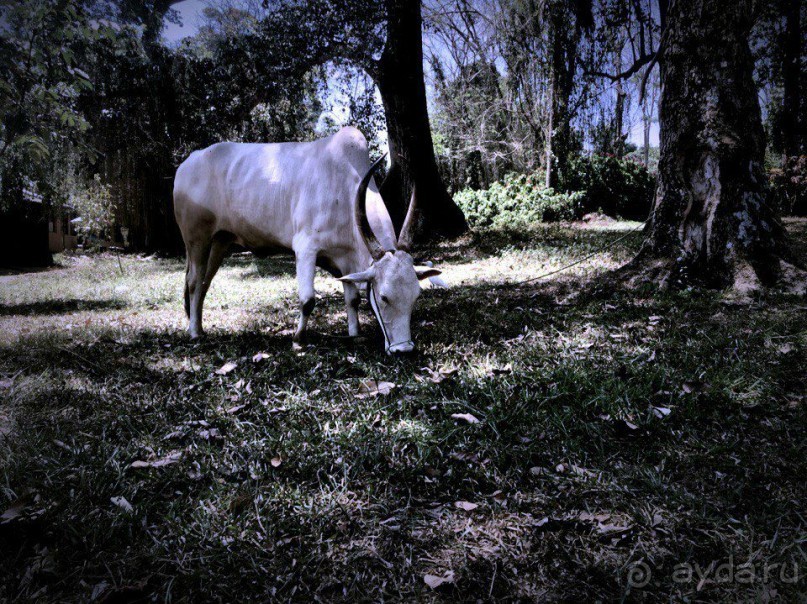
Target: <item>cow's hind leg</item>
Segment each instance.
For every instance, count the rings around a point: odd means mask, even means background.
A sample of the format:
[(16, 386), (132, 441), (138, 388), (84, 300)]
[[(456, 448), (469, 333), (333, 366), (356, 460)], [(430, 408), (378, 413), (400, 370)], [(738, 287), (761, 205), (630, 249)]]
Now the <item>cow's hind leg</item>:
[(187, 244), (188, 268), (186, 279), (186, 285), (189, 301), (189, 311), (190, 321), (189, 330), (191, 338), (195, 339), (202, 335), (202, 309), (205, 289), (205, 279), (211, 248), (211, 241), (198, 241)]
[(224, 232), (217, 232), (211, 244), (209, 256), (207, 262), (202, 295), (202, 304), (210, 287), (212, 280), (218, 271), (231, 244), (235, 238), (232, 234)]
[(316, 265), (316, 252), (306, 250), (296, 251), (296, 268), (298, 283), (298, 291), (300, 303), (300, 315), (297, 329), (293, 337), (293, 342), (300, 342), (304, 335), (308, 320), (316, 304), (314, 285), (314, 280)]
[(186, 269), (184, 287), (184, 307), (185, 313), (187, 318), (190, 319), (190, 295), (189, 291), (188, 278), (190, 267), (189, 251), (187, 252), (188, 256), (186, 259)]

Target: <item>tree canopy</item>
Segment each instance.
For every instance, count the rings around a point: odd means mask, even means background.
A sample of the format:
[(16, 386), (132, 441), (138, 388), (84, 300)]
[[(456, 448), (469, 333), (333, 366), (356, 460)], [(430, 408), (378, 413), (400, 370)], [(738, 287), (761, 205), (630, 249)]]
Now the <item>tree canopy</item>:
[[(25, 191), (37, 191), (55, 205), (66, 203), (77, 187), (92, 187), (97, 175), (119, 200), (117, 223), (128, 226), (135, 249), (177, 249), (178, 241), (170, 210), (170, 184), (174, 169), (189, 152), (220, 140), (255, 141), (311, 140), (348, 122), (358, 125), (376, 150), (388, 144), (393, 162), (383, 192), (398, 225), (413, 185), (419, 181), (425, 230), (454, 235), (466, 226), (450, 195), (464, 188), (484, 189), (510, 172), (538, 173), (544, 185), (569, 191), (577, 181), (578, 158), (594, 153), (654, 164), (659, 92), (658, 65), (662, 55), (666, 3), (653, 0), (434, 0), (418, 5), (390, 0), (311, 0), (230, 0), (205, 7), (198, 31), (176, 44), (167, 44), (161, 33), (166, 22), (179, 20), (171, 1), (68, 0), (57, 2), (3, 2), (4, 26), (0, 32), (0, 110), (3, 114), (0, 135), (0, 197), (5, 208), (24, 206)], [(800, 68), (806, 50), (801, 29), (804, 8), (791, 0), (778, 0), (754, 12), (749, 34), (768, 145), (768, 165), (796, 165), (804, 147)], [(799, 176), (789, 172), (781, 184), (781, 205), (797, 206)], [(328, 112), (338, 96), (341, 115)]]

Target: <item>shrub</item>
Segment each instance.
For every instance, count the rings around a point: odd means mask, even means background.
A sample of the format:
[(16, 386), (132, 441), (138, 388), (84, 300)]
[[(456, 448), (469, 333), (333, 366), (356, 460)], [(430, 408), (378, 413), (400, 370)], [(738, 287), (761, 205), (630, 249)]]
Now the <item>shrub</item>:
[(455, 200), (464, 213), (470, 225), (475, 227), (496, 226), (521, 226), (540, 221), (547, 222), (572, 219), (581, 216), (583, 193), (558, 193), (551, 189), (544, 189), (538, 174), (522, 175), (508, 174), (502, 181), (496, 182), (487, 190), (478, 190), (466, 189), (455, 194)]
[(584, 193), (583, 206), (583, 213), (599, 211), (609, 216), (640, 220), (645, 220), (649, 214), (655, 190), (655, 179), (645, 166), (632, 160), (600, 155), (596, 155), (574, 157), (570, 160), (565, 174), (561, 175), (560, 189), (568, 191), (579, 191)]
[(591, 212), (601, 212), (611, 217), (645, 220), (649, 214), (655, 190), (655, 178), (643, 164), (627, 159), (618, 159), (612, 156), (590, 155), (571, 159), (566, 172), (560, 179), (560, 188), (567, 192), (560, 192), (543, 187), (544, 178), (541, 172), (525, 175), (509, 174), (486, 190), (465, 189), (455, 194), (455, 199), (472, 226), (505, 226), (522, 225), (540, 221), (573, 220)]
[(111, 193), (109, 185), (102, 182), (100, 177), (97, 173), (90, 182), (82, 183), (73, 183), (72, 190), (68, 197), (69, 206), (73, 209), (80, 219), (76, 225), (77, 230), (86, 237), (105, 238), (114, 239), (114, 232), (115, 217), (120, 209), (120, 200)]

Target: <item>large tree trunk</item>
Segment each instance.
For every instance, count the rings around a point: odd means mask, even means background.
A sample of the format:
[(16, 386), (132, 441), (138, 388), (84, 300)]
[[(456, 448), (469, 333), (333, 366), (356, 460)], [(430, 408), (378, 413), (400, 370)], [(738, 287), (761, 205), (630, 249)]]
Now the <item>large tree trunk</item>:
[(569, 158), (573, 145), (573, 135), (571, 126), (572, 114), (570, 103), (575, 87), (575, 79), (578, 63), (579, 48), (583, 32), (593, 27), (592, 4), (591, 0), (553, 0), (548, 4), (549, 16), (551, 52), (550, 56), (552, 75), (551, 134), (551, 149), (555, 168), (549, 181), (553, 186), (557, 186), (566, 175)]
[(373, 74), (381, 95), (385, 111), (392, 166), (380, 190), (398, 227), (402, 224), (413, 183), (416, 187), (419, 207), (423, 221), (422, 231), (454, 237), (468, 229), (463, 213), (453, 201), (440, 177), (434, 153), (427, 109), (423, 67), (420, 3), (410, 0), (387, 0), (387, 43)]
[(549, 176), (547, 180), (551, 186), (558, 186), (560, 177), (566, 176), (566, 167), (568, 163), (569, 147), (571, 135), (570, 118), (568, 106), (573, 86), (574, 69), (576, 68), (576, 42), (569, 41), (568, 24), (568, 8), (565, 1), (561, 2), (556, 1), (550, 5), (551, 43), (551, 103), (550, 128), (547, 147), (551, 151), (552, 163), (547, 165)]
[(801, 48), (802, 44), (801, 11), (801, 0), (785, 0), (785, 20), (783, 68), (782, 134), (783, 150), (786, 159), (792, 157), (797, 156), (802, 152), (803, 138), (803, 118), (801, 114)]
[(620, 159), (625, 155), (625, 136), (623, 135), (624, 123), (625, 102), (627, 95), (623, 87), (622, 80), (618, 80), (616, 84), (616, 93), (617, 95), (615, 107), (614, 132), (614, 147), (613, 151), (615, 156)]
[(648, 236), (638, 256), (626, 269), (654, 279), (663, 287), (694, 283), (714, 287), (732, 287), (744, 293), (780, 279), (793, 279), (797, 273), (781, 225), (768, 201), (766, 176), (763, 165), (765, 143), (755, 85), (752, 79), (753, 60), (747, 42), (752, 21), (750, 0), (701, 0), (696, 6), (680, 0), (671, 2), (667, 19), (666, 43), (661, 64), (662, 95), (660, 103), (661, 151), (658, 188)]

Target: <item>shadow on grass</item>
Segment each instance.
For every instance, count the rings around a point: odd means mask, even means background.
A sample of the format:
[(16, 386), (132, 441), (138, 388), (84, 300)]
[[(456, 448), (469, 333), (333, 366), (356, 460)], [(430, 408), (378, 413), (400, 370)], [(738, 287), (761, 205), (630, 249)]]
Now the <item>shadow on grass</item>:
[[(293, 254), (280, 254), (264, 257), (260, 257), (250, 253), (240, 252), (235, 252), (227, 257), (224, 262), (224, 266), (235, 267), (245, 271), (243, 278), (248, 279), (274, 277), (294, 277), (296, 270), (296, 266)], [(251, 268), (255, 272), (248, 272)]]
[(119, 310), (127, 307), (127, 303), (121, 300), (102, 300), (68, 299), (66, 300), (52, 300), (10, 305), (0, 304), (0, 316), (27, 315), (56, 315), (77, 312), (85, 312), (109, 310)]

